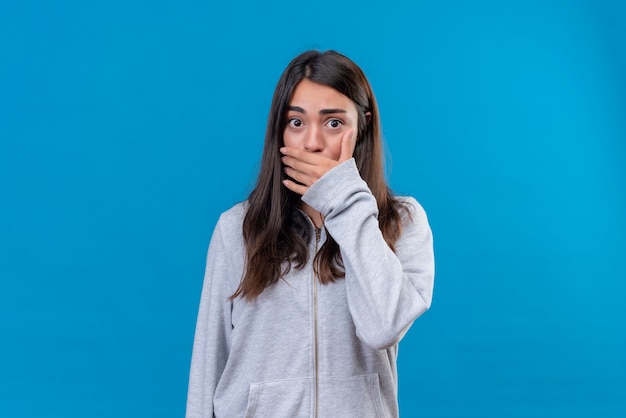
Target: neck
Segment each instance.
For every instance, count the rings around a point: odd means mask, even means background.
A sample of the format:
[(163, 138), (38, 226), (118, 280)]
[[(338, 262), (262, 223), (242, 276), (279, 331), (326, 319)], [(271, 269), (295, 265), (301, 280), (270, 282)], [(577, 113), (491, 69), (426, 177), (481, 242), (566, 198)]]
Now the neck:
[(301, 203), (301, 208), (309, 217), (315, 226), (318, 229), (322, 227), (323, 223), (323, 217), (320, 212), (317, 211), (310, 206), (304, 203)]

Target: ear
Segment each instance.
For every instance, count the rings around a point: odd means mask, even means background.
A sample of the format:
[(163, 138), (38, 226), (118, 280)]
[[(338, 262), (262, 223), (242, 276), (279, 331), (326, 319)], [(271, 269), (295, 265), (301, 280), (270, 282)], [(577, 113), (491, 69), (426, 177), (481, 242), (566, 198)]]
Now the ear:
[(366, 125), (370, 123), (371, 119), (371, 111), (370, 113), (369, 111), (365, 113), (365, 115)]

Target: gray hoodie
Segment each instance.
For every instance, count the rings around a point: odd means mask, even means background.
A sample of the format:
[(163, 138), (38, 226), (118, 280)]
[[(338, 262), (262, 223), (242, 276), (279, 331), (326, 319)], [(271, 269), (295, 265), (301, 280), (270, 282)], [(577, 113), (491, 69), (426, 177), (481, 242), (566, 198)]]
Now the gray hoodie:
[[(229, 301), (243, 275), (246, 256), (242, 235), (242, 223), (247, 203), (241, 203), (222, 214), (215, 228), (209, 248), (193, 349), (187, 404), (187, 417), (256, 417), (273, 418), (316, 417), (343, 418), (398, 417), (396, 362), (398, 343), (416, 318), (429, 308), (432, 296), (434, 272), (432, 236), (424, 210), (413, 198), (403, 198), (411, 209), (411, 216), (403, 216), (402, 234), (393, 253), (385, 242), (377, 221), (377, 203), (351, 159), (334, 168), (312, 185), (301, 199), (324, 215), (324, 227), (318, 237), (311, 240), (309, 263), (302, 269), (292, 268), (285, 277), (265, 290), (252, 303), (241, 298)], [(319, 284), (313, 272), (312, 261), (315, 252), (326, 239), (329, 233), (339, 245), (345, 269), (345, 278), (326, 285)]]

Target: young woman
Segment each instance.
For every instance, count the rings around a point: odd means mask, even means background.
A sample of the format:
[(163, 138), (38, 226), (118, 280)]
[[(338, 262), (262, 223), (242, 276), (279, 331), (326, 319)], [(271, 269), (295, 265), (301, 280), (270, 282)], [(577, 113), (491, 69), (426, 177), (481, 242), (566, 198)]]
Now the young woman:
[(272, 101), (258, 181), (248, 200), (221, 214), (210, 243), (193, 350), (186, 417), (359, 417), (398, 417), (396, 356), (399, 342), (416, 318), (431, 306), (434, 271), (432, 236), (423, 208), (412, 198), (392, 195), (385, 181), (378, 109), (370, 86), (360, 67), (344, 56), (333, 51), (308, 51), (295, 58), (281, 75)]

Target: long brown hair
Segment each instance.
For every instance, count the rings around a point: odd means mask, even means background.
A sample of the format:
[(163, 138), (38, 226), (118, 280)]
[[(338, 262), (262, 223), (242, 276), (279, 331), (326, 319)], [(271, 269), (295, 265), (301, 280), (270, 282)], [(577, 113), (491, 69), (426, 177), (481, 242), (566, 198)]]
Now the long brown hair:
[[(384, 173), (382, 142), (377, 104), (370, 85), (362, 70), (348, 58), (334, 51), (307, 51), (293, 59), (282, 74), (275, 90), (269, 114), (264, 147), (257, 183), (248, 200), (248, 207), (243, 223), (243, 235), (247, 257), (244, 275), (238, 288), (231, 298), (242, 297), (253, 301), (263, 290), (276, 282), (293, 268), (300, 269), (308, 262), (308, 245), (312, 236), (310, 224), (299, 209), (300, 196), (287, 189), (282, 183), (284, 176), (279, 149), (284, 146), (283, 135), (286, 126), (288, 106), (297, 84), (305, 78), (313, 82), (331, 87), (355, 102), (358, 114), (358, 134), (354, 153), (354, 157), (361, 176), (367, 183), (378, 204), (379, 213), (378, 220), (384, 239), (393, 251), (394, 244), (401, 233), (401, 211), (407, 209), (392, 194), (386, 183)], [(327, 284), (345, 276), (340, 250), (336, 241), (329, 235), (314, 259), (314, 265), (321, 284)]]

